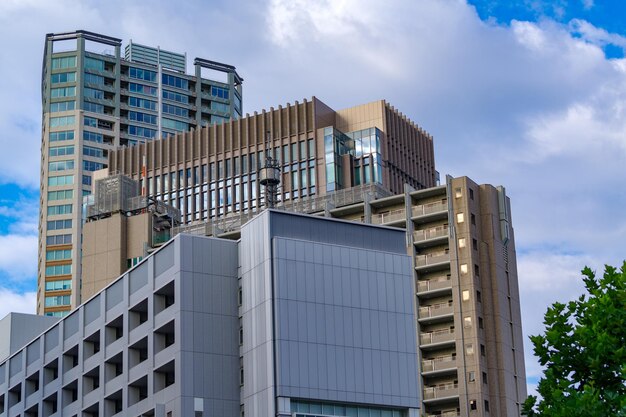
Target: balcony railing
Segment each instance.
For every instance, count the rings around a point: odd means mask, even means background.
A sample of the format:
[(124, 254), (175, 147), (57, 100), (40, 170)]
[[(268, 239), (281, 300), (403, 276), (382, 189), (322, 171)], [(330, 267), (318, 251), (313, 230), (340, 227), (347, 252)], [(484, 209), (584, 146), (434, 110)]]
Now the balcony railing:
[(443, 201), (441, 202), (436, 202), (415, 206), (411, 209), (413, 217), (421, 216), (438, 212), (447, 211), (448, 207), (447, 205), (447, 201)]
[(440, 303), (429, 306), (421, 307), (419, 309), (419, 318), (421, 319), (435, 317), (454, 313), (453, 312), (453, 308), (452, 303)]
[(406, 213), (404, 209), (393, 210), (388, 212), (376, 214), (372, 214), (372, 224), (384, 224), (397, 221), (406, 220)]
[(439, 414), (426, 414), (426, 417), (460, 417), (460, 413), (455, 410), (451, 410), (453, 411), (444, 411)]
[(451, 259), (448, 252), (437, 252), (429, 254), (421, 255), (416, 255), (416, 266), (423, 266), (435, 264), (443, 262), (447, 262)]
[(417, 285), (418, 293), (436, 290), (438, 289), (451, 288), (451, 281), (450, 277), (446, 276), (431, 279), (430, 280), (418, 281)]
[(459, 396), (458, 384), (454, 383), (449, 384), (441, 385), (434, 387), (424, 387), (424, 400), (444, 398), (455, 396)]
[(427, 360), (422, 360), (422, 372), (430, 372), (443, 370), (447, 369), (456, 368), (457, 364), (455, 356), (450, 355), (448, 356), (443, 356), (438, 358)]
[(442, 226), (437, 227), (424, 230), (418, 230), (414, 231), (414, 241), (417, 242), (439, 237), (448, 236), (448, 227)]
[(440, 330), (432, 332), (428, 332), (420, 334), (420, 344), (423, 345), (438, 343), (454, 341), (454, 330), (446, 329), (442, 329), (444, 330)]

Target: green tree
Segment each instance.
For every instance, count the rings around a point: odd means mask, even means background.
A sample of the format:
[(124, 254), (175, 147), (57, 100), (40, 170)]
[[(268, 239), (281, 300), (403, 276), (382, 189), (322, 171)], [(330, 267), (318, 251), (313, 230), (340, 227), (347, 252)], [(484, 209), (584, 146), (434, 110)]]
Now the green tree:
[(603, 277), (598, 279), (587, 266), (582, 272), (587, 294), (566, 304), (555, 302), (546, 312), (544, 322), (546, 329), (544, 334), (530, 337), (534, 347), (534, 352), (545, 371), (538, 385), (539, 400), (534, 396), (529, 396), (524, 405), (522, 414), (533, 417), (551, 417), (626, 416), (626, 261), (619, 272), (615, 267), (606, 266)]

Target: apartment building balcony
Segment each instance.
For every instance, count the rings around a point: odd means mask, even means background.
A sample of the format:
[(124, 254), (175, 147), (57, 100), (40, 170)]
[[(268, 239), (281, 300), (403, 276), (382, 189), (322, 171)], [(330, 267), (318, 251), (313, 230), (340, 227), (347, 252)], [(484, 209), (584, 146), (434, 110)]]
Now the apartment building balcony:
[(418, 314), (418, 320), (421, 322), (442, 322), (454, 319), (453, 318), (454, 309), (451, 301), (450, 302), (442, 303), (435, 304), (428, 306), (419, 307)]
[(426, 247), (439, 245), (444, 244), (448, 242), (449, 231), (447, 225), (440, 226), (434, 227), (428, 229), (418, 230), (414, 230), (413, 236), (414, 244), (418, 247)]
[(458, 383), (449, 383), (447, 384), (442, 384), (437, 386), (429, 387), (424, 387), (424, 393), (423, 399), (424, 403), (428, 403), (458, 399), (459, 395)]
[(403, 226), (406, 221), (406, 212), (403, 208), (375, 214), (372, 215), (372, 224), (386, 225), (391, 226)]
[(448, 345), (455, 345), (455, 335), (453, 329), (443, 329), (431, 332), (424, 332), (420, 334), (420, 348), (425, 349), (442, 347)]
[(422, 272), (427, 271), (449, 268), (450, 258), (448, 250), (421, 255), (415, 255), (415, 269)]
[(448, 207), (447, 200), (444, 199), (443, 201), (439, 201), (415, 206), (411, 207), (411, 212), (412, 220), (418, 223), (424, 223), (441, 219), (446, 219), (448, 216)]
[(417, 293), (420, 297), (427, 298), (433, 297), (445, 294), (451, 292), (452, 286), (452, 282), (450, 276), (443, 275), (432, 278), (428, 280), (419, 280), (417, 283)]
[(456, 356), (450, 355), (443, 356), (433, 359), (427, 359), (422, 361), (422, 374), (430, 376), (437, 375), (441, 375), (451, 373), (456, 373), (457, 367), (457, 363)]
[(424, 416), (429, 417), (460, 417), (460, 413), (458, 411), (454, 410), (449, 410), (451, 411), (442, 411), (441, 413), (437, 414), (427, 414)]

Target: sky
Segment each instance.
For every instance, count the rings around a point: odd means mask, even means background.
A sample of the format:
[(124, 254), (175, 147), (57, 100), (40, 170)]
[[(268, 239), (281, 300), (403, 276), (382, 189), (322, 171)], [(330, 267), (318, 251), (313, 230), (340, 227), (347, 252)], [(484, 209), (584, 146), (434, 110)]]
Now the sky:
[(626, 257), (623, 247), (626, 236), (626, 67), (626, 5), (623, 1), (559, 0), (464, 1), (460, 0), (370, 0), (158, 1), (1, 0), (0, 5), (0, 92), (0, 286), (0, 317), (10, 311), (35, 312), (41, 123), (41, 68), (45, 34), (82, 29), (184, 53), (190, 62), (196, 56), (235, 65), (244, 80), (244, 113), (316, 96), (336, 110), (379, 99), (385, 99), (434, 136), (436, 166), (442, 177), (467, 175), (477, 182), (504, 185), (512, 202), (529, 392), (533, 393), (541, 371), (526, 336), (541, 333), (543, 315), (550, 302), (571, 300), (583, 292), (580, 270), (586, 265), (601, 273), (605, 264), (620, 265)]

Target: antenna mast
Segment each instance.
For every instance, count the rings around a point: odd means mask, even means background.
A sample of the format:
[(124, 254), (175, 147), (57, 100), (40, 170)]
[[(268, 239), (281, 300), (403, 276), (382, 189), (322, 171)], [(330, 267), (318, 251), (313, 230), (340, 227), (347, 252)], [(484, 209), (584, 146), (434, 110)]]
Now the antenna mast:
[(273, 148), (270, 146), (271, 142), (271, 132), (267, 131), (265, 151), (265, 162), (259, 173), (260, 185), (265, 188), (265, 203), (267, 208), (274, 208), (277, 202), (278, 191), (278, 187), (280, 183), (281, 173), (279, 161), (273, 157)]

